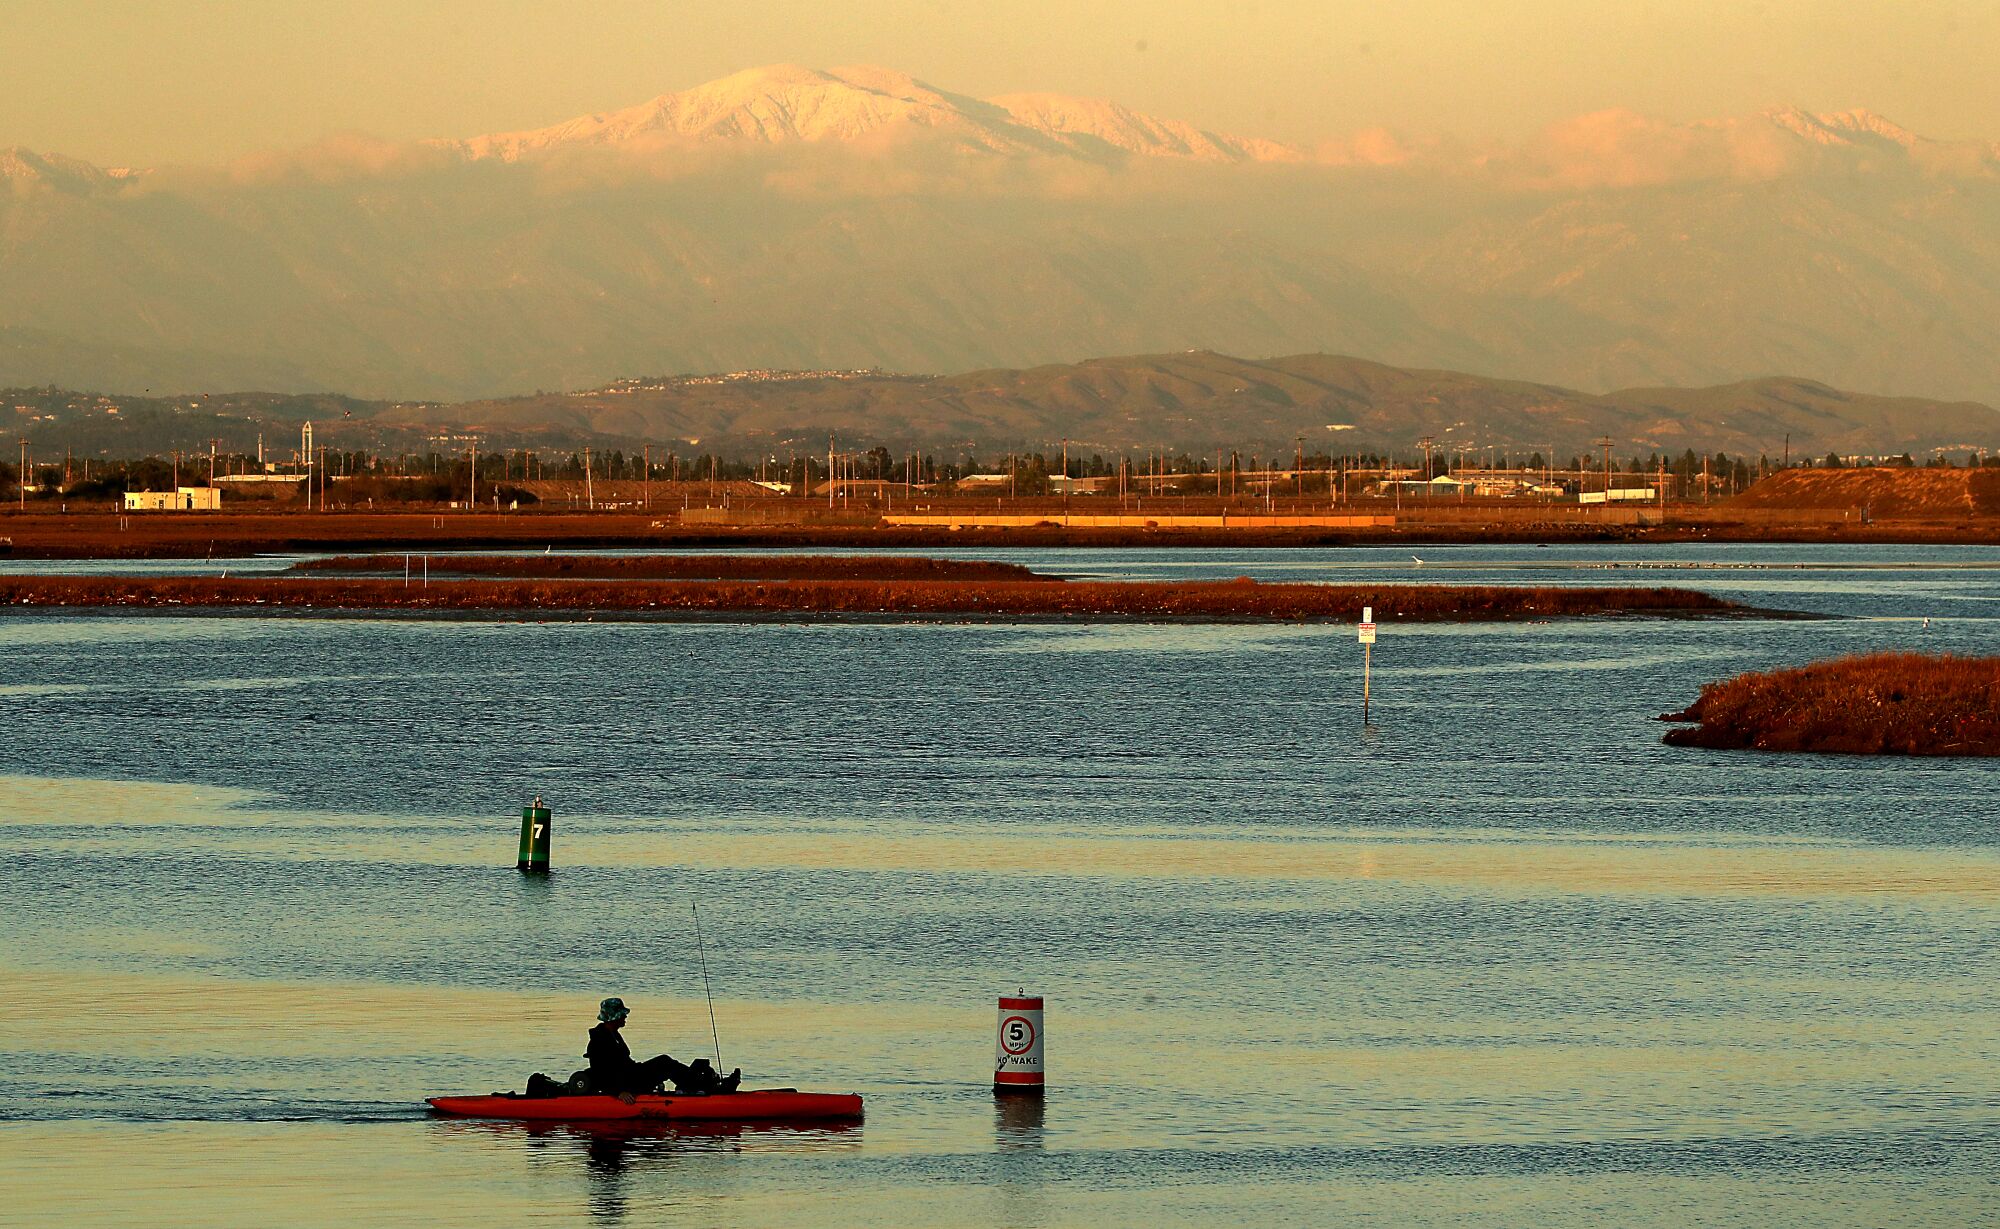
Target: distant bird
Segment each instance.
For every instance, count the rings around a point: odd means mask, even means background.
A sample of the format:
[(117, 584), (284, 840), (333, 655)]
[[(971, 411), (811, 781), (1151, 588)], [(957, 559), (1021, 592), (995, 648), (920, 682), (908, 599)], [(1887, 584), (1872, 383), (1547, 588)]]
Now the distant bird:
[(1419, 557), (1412, 555), (1412, 558), (1415, 566), (1420, 567), (1424, 566), (1424, 561)]

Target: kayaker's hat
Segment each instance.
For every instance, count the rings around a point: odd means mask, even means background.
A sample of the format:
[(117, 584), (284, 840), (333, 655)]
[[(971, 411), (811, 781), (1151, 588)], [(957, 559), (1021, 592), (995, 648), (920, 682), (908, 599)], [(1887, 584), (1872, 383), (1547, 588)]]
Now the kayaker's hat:
[(622, 1021), (629, 1015), (628, 1009), (619, 997), (605, 998), (600, 1004), (599, 1017), (600, 1022)]

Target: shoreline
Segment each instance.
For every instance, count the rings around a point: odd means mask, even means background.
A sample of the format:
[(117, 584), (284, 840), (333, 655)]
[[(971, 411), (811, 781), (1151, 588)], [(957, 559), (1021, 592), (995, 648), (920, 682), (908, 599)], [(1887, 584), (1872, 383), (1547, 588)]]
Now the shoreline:
[(1186, 582), (1020, 581), (540, 581), (432, 580), (427, 587), (414, 582), (285, 576), (236, 578), (55, 576), (0, 577), (0, 610), (11, 613), (87, 610), (120, 612), (296, 615), (383, 614), (450, 619), (470, 616), (578, 620), (991, 622), (1025, 620), (1072, 622), (1355, 623), (1364, 606), (1376, 607), (1379, 622), (1520, 622), (1583, 617), (1794, 619), (1815, 616), (1744, 606), (1692, 590), (1665, 588), (1557, 588), (1458, 586), (1263, 584), (1243, 580)]
[[(1039, 573), (1022, 564), (916, 556), (661, 554), (468, 555), (455, 553), (424, 557), (430, 574), (441, 579), (623, 581), (797, 581), (801, 580), (999, 582), (1061, 582), (1064, 577)], [(410, 555), (399, 553), (314, 558), (293, 564), (286, 575), (358, 579), (400, 579), (413, 562)]]
[(1787, 754), (1973, 758), (2000, 757), (2000, 658), (1891, 652), (1854, 655), (1769, 671), (1753, 671), (1703, 685), (1697, 699), (1684, 710), (1659, 716), (1658, 721), (1678, 723), (1660, 739), (1666, 746)]
[(1244, 527), (1213, 529), (1063, 527), (1055, 524), (1006, 528), (879, 526), (871, 516), (839, 522), (724, 525), (682, 524), (674, 512), (368, 512), (72, 513), (0, 511), (0, 559), (180, 559), (304, 553), (630, 549), (916, 549), (925, 551), (1039, 548), (1249, 549), (1315, 547), (1737, 543), (2000, 546), (2000, 521), (1988, 518), (1859, 522), (1827, 517), (1745, 518), (1675, 509), (1670, 523), (1645, 525), (1542, 519), (1477, 511), (1429, 520), (1408, 512), (1397, 525), (1347, 529)]

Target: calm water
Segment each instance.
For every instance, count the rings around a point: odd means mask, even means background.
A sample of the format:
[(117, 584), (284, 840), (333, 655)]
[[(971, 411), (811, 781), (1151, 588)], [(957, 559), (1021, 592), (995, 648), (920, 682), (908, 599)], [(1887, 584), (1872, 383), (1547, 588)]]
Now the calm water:
[[(1078, 574), (1679, 585), (1852, 618), (1786, 623), (1585, 622), (1385, 629), (1376, 654), (1374, 726), (1362, 727), (1350, 627), (537, 624), (30, 616), (0, 617), (0, 1052), (0, 1204), (30, 1223), (265, 1225), (277, 1223), (1120, 1224), (1968, 1224), (1990, 1221), (2000, 1164), (2000, 766), (1697, 753), (1661, 747), (1653, 717), (1734, 671), (1889, 645), (1993, 652), (2000, 551), (1817, 548), (1507, 549), (1407, 552), (1083, 552), (1020, 557)], [(864, 1092), (863, 1126), (614, 1135), (427, 1120), (421, 1095), (518, 1086), (529, 1071), (575, 1068), (597, 997), (624, 995), (635, 1049), (695, 1056), (709, 1045), (688, 904), (700, 902), (725, 1061), (763, 1083)], [(1041, 1110), (997, 1104), (987, 1089), (994, 996), (1023, 987), (1048, 995), (1052, 1092)], [(519, 803), (538, 791), (556, 808), (556, 875), (530, 882), (511, 871)]]

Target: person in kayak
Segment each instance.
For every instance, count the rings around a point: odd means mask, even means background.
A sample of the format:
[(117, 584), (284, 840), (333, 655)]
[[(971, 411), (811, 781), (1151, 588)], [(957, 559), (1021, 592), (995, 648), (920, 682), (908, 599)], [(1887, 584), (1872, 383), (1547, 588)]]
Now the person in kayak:
[(670, 1081), (680, 1093), (691, 1095), (736, 1092), (741, 1080), (740, 1067), (721, 1077), (706, 1059), (698, 1059), (692, 1064), (683, 1064), (664, 1053), (644, 1062), (634, 1061), (620, 1031), (630, 1012), (619, 997), (603, 999), (598, 1013), (599, 1023), (590, 1030), (586, 1056), (588, 1063), (587, 1082), (595, 1092), (619, 1096), (629, 1104), (635, 1094), (645, 1093)]

